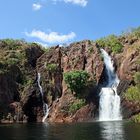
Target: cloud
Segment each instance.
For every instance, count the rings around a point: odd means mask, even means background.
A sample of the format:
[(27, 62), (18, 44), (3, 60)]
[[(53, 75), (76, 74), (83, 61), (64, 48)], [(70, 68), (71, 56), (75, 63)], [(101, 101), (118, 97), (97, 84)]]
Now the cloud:
[(32, 9), (36, 11), (41, 9), (42, 7), (42, 5), (38, 3), (34, 3), (32, 6)]
[(27, 32), (25, 32), (25, 35), (29, 37), (32, 37), (37, 38), (44, 42), (52, 44), (55, 43), (64, 43), (69, 41), (75, 38), (76, 36), (77, 35), (73, 32), (69, 32), (71, 33), (65, 35), (63, 34), (57, 33), (59, 32), (54, 32), (46, 33), (42, 31), (38, 30), (36, 30), (34, 29), (33, 31), (29, 33)]
[(86, 0), (64, 0), (65, 3), (70, 3), (82, 6), (83, 7), (85, 7), (87, 5), (88, 1)]
[(45, 43), (39, 42), (33, 42), (36, 43), (42, 46), (43, 47), (48, 47), (49, 45)]
[(66, 3), (70, 3), (84, 7), (87, 5), (88, 1), (89, 0), (53, 0), (55, 3), (59, 1), (62, 1)]

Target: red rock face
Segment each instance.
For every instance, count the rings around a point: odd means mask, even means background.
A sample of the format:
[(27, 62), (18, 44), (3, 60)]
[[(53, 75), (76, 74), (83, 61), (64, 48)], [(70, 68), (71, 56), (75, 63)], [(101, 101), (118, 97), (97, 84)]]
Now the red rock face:
[(118, 89), (119, 94), (121, 94), (122, 98), (122, 113), (124, 117), (125, 118), (129, 118), (133, 115), (138, 114), (140, 111), (140, 107), (139, 103), (134, 101), (130, 101), (126, 99), (123, 98), (123, 94), (130, 85), (134, 86), (134, 77), (133, 77), (136, 72), (140, 72), (140, 66), (138, 62), (140, 59), (140, 52), (137, 46), (139, 46), (140, 44), (140, 42), (138, 41), (134, 42), (133, 41), (133, 46), (132, 44), (128, 44), (124, 47), (124, 51), (120, 54), (115, 56), (117, 65), (117, 70), (120, 80), (121, 80)]
[(74, 115), (72, 119), (73, 122), (86, 122), (94, 120), (92, 119), (94, 118), (95, 120), (95, 116), (94, 112), (96, 111), (94, 111), (96, 108), (96, 104), (95, 106), (92, 102), (91, 104), (89, 104), (83, 107), (77, 111)]
[[(2, 47), (0, 43), (0, 53), (1, 52), (7, 54), (7, 58), (17, 53), (15, 51), (24, 53), (25, 57), (21, 55), (20, 62), (21, 60), (20, 64), (10, 64), (9, 62), (8, 66), (3, 60), (0, 60), (4, 63), (2, 64), (0, 64), (0, 69), (2, 73), (0, 75), (0, 118), (6, 118), (9, 112), (10, 114), (11, 112), (12, 117), (11, 115), (12, 119), (15, 115), (19, 114), (20, 117), (18, 118), (22, 118), (25, 115), (23, 111), (23, 107), (28, 101), (31, 94), (31, 92), (29, 95), (29, 92), (26, 92), (28, 88), (29, 84), (27, 84), (28, 82), (28, 80), (30, 80), (34, 81), (36, 77), (35, 76), (35, 69), (36, 61), (43, 53), (43, 51), (39, 46), (35, 45), (27, 47), (27, 44), (25, 43), (16, 44), (18, 43), (14, 44), (20, 46), (19, 49), (20, 50), (8, 50), (8, 46), (5, 45), (7, 44), (3, 44), (3, 47), (5, 48), (1, 48)], [(5, 69), (3, 71), (3, 66), (4, 64)], [(17, 54), (20, 55), (20, 54), (21, 53)], [(42, 109), (42, 104), (41, 107)]]
[(75, 43), (70, 45), (70, 47), (64, 50), (65, 53), (63, 54), (62, 61), (62, 66), (65, 72), (73, 70), (86, 70), (90, 75), (91, 81), (94, 77), (98, 83), (99, 80), (101, 75), (101, 74), (103, 70), (103, 63), (100, 56), (100, 52), (99, 50), (94, 43), (92, 43), (89, 41), (83, 41), (85, 42)]
[(119, 70), (119, 75), (120, 79), (123, 79), (132, 80), (133, 73), (140, 70), (140, 66), (137, 64), (137, 60), (140, 59), (140, 58), (139, 54), (140, 56), (139, 50), (130, 48), (129, 46), (127, 49), (125, 47), (124, 53), (121, 55), (124, 57), (121, 57), (121, 64)]
[(134, 115), (139, 113), (140, 111), (140, 102), (129, 101), (125, 99), (122, 100), (122, 104), (123, 110), (122, 109), (123, 115), (124, 118), (129, 118)]
[[(37, 73), (41, 73), (41, 87), (42, 85), (44, 95), (43, 100), (49, 105), (50, 109), (49, 115), (47, 119), (48, 122), (74, 122), (89, 121), (95, 119), (95, 115), (98, 111), (98, 97), (97, 87), (98, 83), (104, 79), (104, 66), (100, 52), (100, 50), (94, 42), (87, 40), (71, 44), (67, 47), (60, 47), (58, 46), (50, 48), (48, 52), (43, 52), (40, 47), (36, 46), (28, 47), (25, 51), (27, 62), (19, 66), (21, 67), (16, 66), (9, 71), (9, 73), (4, 74), (0, 74), (0, 103), (1, 103), (8, 108), (11, 107), (13, 115), (17, 110), (19, 106), (21, 113), (28, 115), (28, 121), (34, 121), (41, 122), (43, 115), (43, 106), (42, 100), (37, 82)], [(114, 65), (116, 69), (118, 75), (121, 81), (118, 90), (119, 94), (122, 96), (123, 92), (133, 83), (133, 75), (136, 71), (140, 71), (140, 65), (136, 63), (140, 58), (140, 52), (137, 48), (132, 49), (132, 44), (140, 45), (137, 39), (130, 43), (127, 41), (123, 40), (124, 46), (125, 46), (123, 52), (119, 54), (111, 54), (114, 61)], [(92, 84), (81, 92), (86, 94), (85, 98), (86, 102), (80, 109), (77, 109), (73, 114), (69, 110), (70, 106), (78, 100), (73, 93), (69, 90), (64, 80), (63, 76), (65, 72), (73, 71), (74, 70), (84, 70), (88, 72), (90, 76), (89, 80)], [(127, 118), (136, 113), (139, 112), (139, 104), (131, 103), (125, 100), (122, 100), (122, 106)], [(31, 83), (25, 85), (18, 81), (23, 80), (24, 75), (27, 75), (25, 80), (30, 81), (31, 79)], [(2, 111), (6, 114), (11, 110), (7, 109)], [(110, 50), (107, 47), (106, 49), (109, 53)], [(18, 107), (16, 106), (18, 103)]]
[(9, 104), (15, 101), (19, 101), (20, 100), (19, 98), (20, 94), (17, 88), (16, 82), (15, 82), (19, 75), (20, 74), (19, 71), (18, 67), (14, 67), (14, 70), (12, 67), (10, 73), (2, 74), (0, 74), (0, 104), (1, 104), (0, 108), (2, 109), (0, 109), (2, 112), (0, 113), (4, 114), (8, 113), (8, 112), (10, 109), (9, 105), (11, 105)]
[[(87, 41), (80, 42), (71, 44), (69, 47), (63, 48), (58, 46), (50, 49), (50, 51), (42, 55), (37, 61), (37, 72), (40, 72), (42, 77), (41, 79), (44, 92), (44, 99), (50, 107), (50, 112), (48, 118), (48, 122), (74, 122), (89, 121), (95, 118), (95, 114), (97, 113), (98, 109), (98, 99), (94, 97), (96, 97), (98, 93), (96, 91), (94, 87), (90, 87), (84, 91), (89, 95), (87, 99), (87, 104), (78, 110), (74, 114), (69, 113), (69, 108), (70, 104), (76, 101), (76, 98), (71, 92), (68, 88), (63, 79), (63, 74), (70, 71), (75, 70), (83, 70), (87, 71), (90, 75), (90, 81), (95, 80), (97, 85), (104, 77), (103, 73), (104, 65), (101, 57), (99, 48), (93, 43), (87, 40)], [(119, 77), (121, 81), (118, 89), (118, 93), (122, 95), (122, 94), (129, 86), (133, 80), (133, 73), (140, 70), (140, 66), (135, 63), (140, 57), (138, 49), (130, 49), (130, 46), (125, 46), (123, 52), (112, 56), (114, 60), (114, 65), (117, 71)], [(122, 105), (124, 112), (124, 114), (127, 114), (126, 117), (130, 117), (133, 111), (132, 110), (128, 110), (127, 103), (122, 100)], [(49, 64), (56, 64), (57, 68), (53, 73), (45, 68)], [(106, 50), (109, 51), (111, 50)], [(125, 112), (130, 112), (126, 113)]]
[[(69, 106), (73, 101), (74, 103), (76, 99), (69, 89), (68, 88), (63, 79), (63, 74), (66, 72), (74, 70), (83, 70), (87, 71), (90, 75), (90, 79), (91, 81), (95, 81), (98, 83), (102, 73), (103, 69), (103, 63), (101, 58), (99, 49), (97, 48), (95, 44), (89, 41), (85, 41), (81, 42), (71, 44), (69, 47), (64, 48), (59, 47), (51, 48), (51, 50), (40, 57), (37, 62), (37, 71), (41, 73), (42, 77), (42, 86), (45, 92), (45, 100), (49, 105), (51, 107), (50, 110), (48, 122), (68, 122), (83, 121), (87, 121), (93, 119), (94, 114), (96, 106), (94, 101), (90, 102), (85, 106), (79, 110), (77, 110), (74, 114), (70, 114), (68, 110)], [(46, 66), (50, 64), (54, 64), (58, 67), (56, 69), (53, 73), (43, 66)], [(88, 89), (86, 90), (87, 94), (91, 94), (91, 91)], [(93, 100), (95, 99), (91, 99), (89, 100)]]

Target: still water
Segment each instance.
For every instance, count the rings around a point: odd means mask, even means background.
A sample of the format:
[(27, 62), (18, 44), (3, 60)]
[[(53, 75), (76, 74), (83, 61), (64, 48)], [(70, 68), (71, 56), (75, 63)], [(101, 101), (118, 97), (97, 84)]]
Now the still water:
[(52, 125), (48, 124), (23, 124), (5, 125), (0, 125), (0, 140), (140, 140), (140, 124), (135, 124), (128, 122), (119, 121), (113, 122), (114, 121), (110, 122), (101, 122), (85, 123), (65, 124), (56, 124)]

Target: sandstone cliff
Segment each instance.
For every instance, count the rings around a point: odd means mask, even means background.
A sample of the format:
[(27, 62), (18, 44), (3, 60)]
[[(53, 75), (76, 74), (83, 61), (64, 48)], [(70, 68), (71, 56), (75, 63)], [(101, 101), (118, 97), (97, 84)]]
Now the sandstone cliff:
[[(57, 46), (46, 49), (44, 49), (40, 46), (34, 43), (30, 44), (23, 41), (5, 40), (0, 40), (0, 55), (1, 53), (0, 62), (0, 116), (2, 120), (6, 120), (8, 113), (11, 113), (11, 116), (18, 116), (18, 121), (23, 121), (24, 116), (27, 116), (29, 122), (40, 122), (44, 114), (43, 111), (43, 101), (49, 105), (49, 115), (46, 121), (51, 122), (71, 122), (92, 121), (98, 117), (98, 105), (100, 88), (106, 79), (105, 70), (101, 53), (99, 48), (103, 47), (108, 51), (114, 61), (115, 68), (120, 80), (120, 84), (118, 88), (118, 92), (121, 96), (122, 102), (122, 111), (124, 118), (129, 118), (134, 115), (140, 112), (140, 100), (131, 100), (125, 96), (128, 88), (132, 86), (136, 86), (139, 84), (135, 82), (134, 77), (135, 73), (140, 72), (140, 41), (139, 37), (122, 36), (122, 37), (115, 38), (115, 45), (121, 45), (121, 49), (117, 50), (117, 51), (111, 48), (110, 44), (104, 44), (107, 42), (95, 41), (86, 40), (79, 42), (73, 43), (66, 47), (61, 47)], [(79, 93), (82, 95), (79, 99), (75, 93), (70, 90), (64, 79), (64, 74), (75, 70), (81, 70), (85, 71), (89, 74), (87, 86)], [(43, 93), (43, 100), (42, 99), (37, 81), (38, 77), (38, 73), (42, 74), (41, 75), (40, 83), (42, 87)]]

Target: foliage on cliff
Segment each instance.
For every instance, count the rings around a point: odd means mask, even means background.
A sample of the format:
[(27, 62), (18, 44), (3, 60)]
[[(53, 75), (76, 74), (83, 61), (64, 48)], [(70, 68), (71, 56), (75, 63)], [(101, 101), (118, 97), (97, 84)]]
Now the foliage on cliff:
[(78, 99), (70, 105), (69, 110), (70, 113), (74, 113), (86, 104), (85, 99)]
[(140, 99), (140, 72), (136, 72), (134, 75), (134, 78), (135, 86), (130, 86), (124, 94), (124, 96), (127, 100), (134, 101), (138, 101), (139, 103)]
[(27, 87), (28, 87), (31, 85), (32, 85), (36, 78), (35, 77), (34, 66), (36, 65), (36, 61), (38, 57), (42, 55), (44, 52), (42, 48), (38, 44), (34, 43), (28, 43), (23, 40), (3, 39), (5, 40), (0, 40), (0, 103), (1, 101), (0, 108), (0, 114), (2, 114), (4, 115), (10, 111), (14, 110), (10, 108), (10, 104), (14, 102), (20, 102), (22, 98), (22, 96)]
[[(73, 43), (66, 47), (61, 47), (57, 46), (46, 49), (35, 43), (28, 43), (23, 40), (18, 40), (8, 39), (0, 40), (0, 109), (0, 115), (9, 107), (10, 103), (16, 102), (20, 102), (24, 106), (22, 111), (27, 114), (28, 118), (34, 117), (34, 121), (37, 121), (38, 116), (41, 118), (42, 115), (39, 115), (42, 110), (42, 106), (41, 102), (39, 89), (37, 83), (37, 72), (41, 73), (40, 83), (42, 87), (44, 94), (43, 100), (51, 106), (52, 110), (50, 110), (50, 119), (55, 122), (57, 118), (62, 120), (73, 115), (80, 111), (83, 118), (87, 117), (86, 111), (90, 114), (96, 113), (98, 109), (98, 85), (105, 79), (103, 62), (101, 57), (100, 48), (103, 48), (110, 53), (113, 58), (115, 67), (119, 77), (121, 81), (121, 86), (125, 89), (120, 89), (123, 93), (120, 92), (125, 99), (129, 101), (134, 101), (138, 103), (140, 99), (140, 66), (139, 68), (140, 60), (139, 54), (140, 50), (140, 28), (131, 30), (129, 33), (126, 33), (120, 36), (111, 35), (107, 37), (100, 39), (96, 41), (85, 40), (80, 42)], [(64, 114), (60, 114), (62, 107), (67, 108)], [(139, 112), (139, 107), (134, 113), (130, 113), (130, 116)], [(87, 116), (90, 118), (92, 115)], [(135, 103), (133, 107), (135, 109)], [(123, 86), (122, 81), (125, 86)], [(5, 110), (5, 105), (7, 107)], [(84, 113), (82, 112), (84, 109)]]
[(129, 39), (134, 37), (138, 39), (139, 37), (140, 39), (140, 26), (136, 28), (130, 28), (122, 33), (122, 36), (127, 36)]
[(136, 123), (140, 123), (140, 112), (139, 114), (132, 116), (131, 120)]
[(85, 71), (79, 70), (81, 71), (74, 71), (68, 72), (64, 74), (64, 79), (68, 86), (71, 90), (72, 92), (74, 91), (78, 97), (82, 96), (80, 94), (83, 89), (87, 86), (88, 82), (89, 74)]
[(122, 52), (123, 46), (121, 42), (120, 42), (118, 37), (114, 35), (110, 35), (110, 36), (103, 38), (100, 39), (96, 41), (97, 45), (102, 48), (103, 48), (107, 47), (111, 49), (113, 53), (118, 53)]

